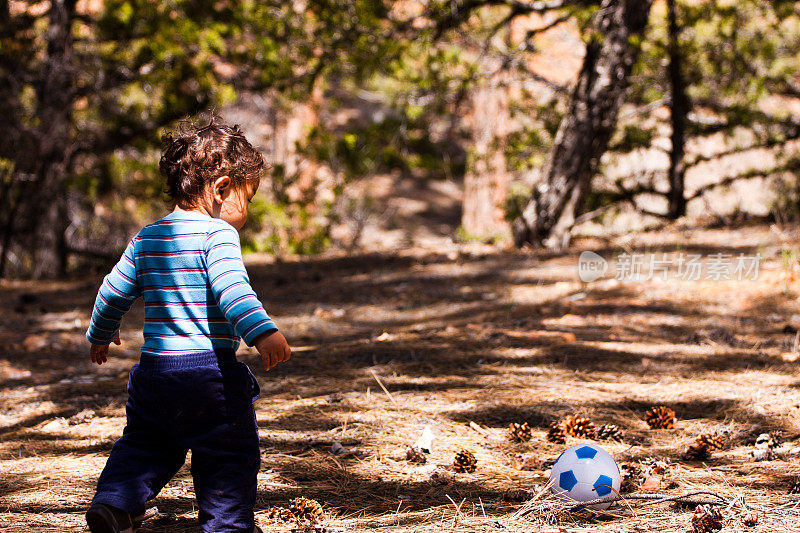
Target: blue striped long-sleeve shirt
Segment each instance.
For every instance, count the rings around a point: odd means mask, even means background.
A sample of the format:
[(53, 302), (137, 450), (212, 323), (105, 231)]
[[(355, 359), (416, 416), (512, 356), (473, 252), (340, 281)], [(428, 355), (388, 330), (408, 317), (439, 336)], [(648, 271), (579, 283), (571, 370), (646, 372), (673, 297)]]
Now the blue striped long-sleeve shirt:
[(250, 347), (260, 334), (277, 328), (262, 306), (251, 287), (242, 259), (238, 230), (225, 221), (196, 212), (176, 211), (145, 227), (130, 241), (119, 262), (105, 278), (98, 292), (86, 337), (92, 344), (107, 345), (117, 336), (122, 317), (140, 295), (145, 305), (144, 342), (141, 352), (155, 355), (188, 353), (223, 348), (237, 348), (241, 339)]

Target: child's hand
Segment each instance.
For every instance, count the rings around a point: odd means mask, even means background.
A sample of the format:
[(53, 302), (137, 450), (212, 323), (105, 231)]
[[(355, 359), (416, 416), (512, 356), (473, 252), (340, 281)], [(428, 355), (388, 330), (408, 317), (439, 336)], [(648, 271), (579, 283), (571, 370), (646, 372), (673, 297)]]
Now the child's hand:
[[(109, 349), (109, 345), (96, 345), (92, 344), (90, 350), (90, 354), (92, 362), (100, 365), (107, 361), (107, 356)], [(112, 341), (117, 345), (121, 345), (121, 341), (119, 335)]]
[(258, 336), (255, 340), (254, 345), (262, 357), (264, 367), (267, 371), (279, 363), (288, 360), (291, 354), (291, 350), (284, 336), (277, 330), (272, 330)]

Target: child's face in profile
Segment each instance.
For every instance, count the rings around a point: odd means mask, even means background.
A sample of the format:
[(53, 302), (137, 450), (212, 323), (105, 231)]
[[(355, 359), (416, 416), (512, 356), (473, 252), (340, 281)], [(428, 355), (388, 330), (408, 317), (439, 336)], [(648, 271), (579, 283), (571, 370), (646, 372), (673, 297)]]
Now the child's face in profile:
[(229, 190), (228, 195), (221, 194), (217, 197), (222, 200), (219, 206), (219, 213), (218, 217), (230, 224), (238, 230), (242, 228), (247, 220), (248, 212), (248, 205), (250, 201), (255, 194), (260, 184), (258, 180), (250, 180)]

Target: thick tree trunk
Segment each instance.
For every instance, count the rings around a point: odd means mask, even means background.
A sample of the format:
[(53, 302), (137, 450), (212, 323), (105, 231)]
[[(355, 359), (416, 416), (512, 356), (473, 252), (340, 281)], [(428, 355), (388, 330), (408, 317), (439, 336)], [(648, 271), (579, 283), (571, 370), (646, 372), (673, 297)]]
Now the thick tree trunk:
[(500, 84), (499, 75), (472, 91), (472, 116), (471, 125), (473, 141), (471, 151), (468, 158), (468, 167), (464, 179), (464, 194), (461, 226), (467, 236), (483, 240), (508, 237), (510, 228), (504, 217), (508, 185), (508, 173), (505, 161), (504, 147), (510, 120), (508, 104), (507, 89)]
[(71, 54), (72, 43), (70, 33), (76, 4), (76, 0), (51, 0), (48, 30), (46, 34), (47, 48), (38, 88), (39, 117), (41, 121), (35, 189), (29, 198), (27, 214), (32, 236), (33, 277), (37, 278), (50, 277), (64, 273), (66, 269), (66, 249), (64, 237), (68, 222), (65, 206), (63, 184), (69, 166), (71, 143), (71, 113), (73, 105), (74, 83), (74, 73)]
[(584, 62), (572, 95), (568, 111), (560, 125), (540, 182), (521, 215), (514, 223), (514, 238), (517, 245), (528, 244), (558, 248), (568, 244), (569, 231), (589, 185), (616, 125), (618, 112), (628, 85), (630, 72), (638, 56), (639, 48), (635, 41), (644, 32), (652, 0), (604, 0), (592, 23), (592, 37), (587, 45)]
[(682, 69), (682, 59), (678, 41), (679, 28), (677, 22), (675, 0), (667, 0), (669, 41), (668, 49), (669, 53), (669, 74), (671, 89), (671, 103), (670, 108), (672, 129), (669, 174), (670, 189), (669, 198), (668, 217), (675, 220), (686, 213), (686, 201), (684, 195), (684, 180), (686, 167), (684, 162), (686, 121), (690, 108), (690, 103), (686, 90), (686, 84)]

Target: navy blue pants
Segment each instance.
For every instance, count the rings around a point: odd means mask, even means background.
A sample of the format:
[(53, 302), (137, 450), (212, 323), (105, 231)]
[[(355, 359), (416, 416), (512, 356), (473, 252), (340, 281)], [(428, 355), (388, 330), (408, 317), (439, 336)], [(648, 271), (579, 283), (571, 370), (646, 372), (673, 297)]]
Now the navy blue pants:
[(253, 402), (260, 393), (259, 385), (245, 364), (237, 361), (233, 350), (218, 350), (187, 355), (157, 356), (142, 354), (140, 363), (132, 367), (128, 383), (129, 397), (126, 406), (127, 423), (122, 436), (114, 445), (98, 483), (93, 502), (111, 505), (135, 515), (144, 510), (146, 501), (154, 498), (183, 465), (188, 450), (192, 450), (191, 468), (201, 527), (204, 532), (252, 532), (254, 525), (253, 511), (256, 495), (256, 478), (260, 463), (259, 442)]

